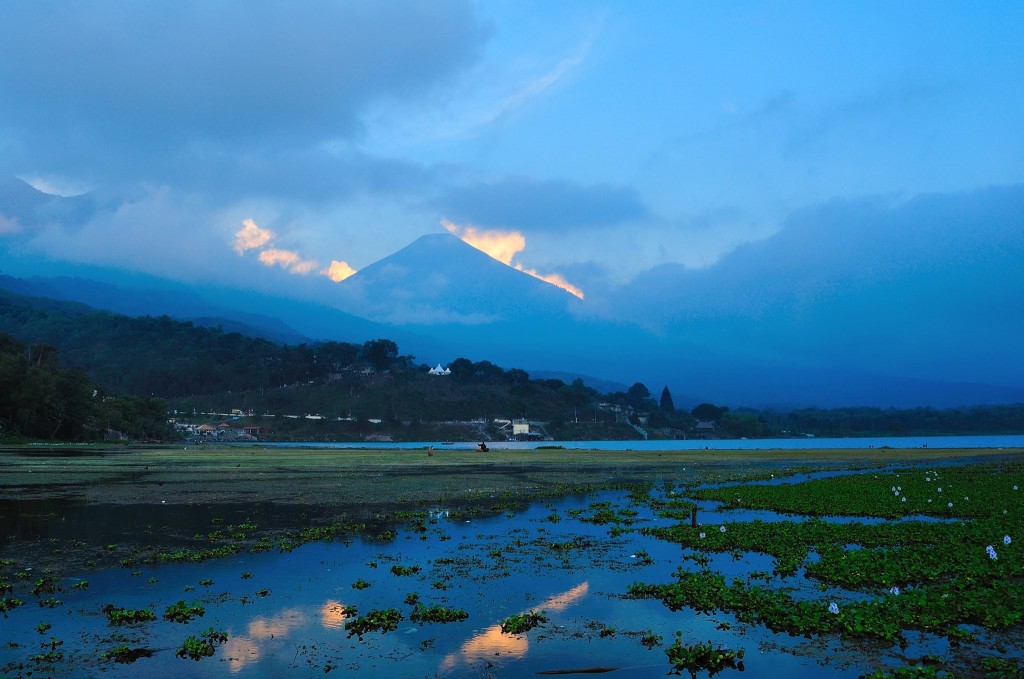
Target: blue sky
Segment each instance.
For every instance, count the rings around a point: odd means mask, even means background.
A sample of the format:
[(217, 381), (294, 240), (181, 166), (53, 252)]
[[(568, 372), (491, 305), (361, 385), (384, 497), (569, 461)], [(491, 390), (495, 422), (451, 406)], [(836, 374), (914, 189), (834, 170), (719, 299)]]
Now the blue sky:
[[(514, 260), (526, 268), (563, 275), (598, 304), (644, 272), (665, 264), (706, 271), (735, 249), (776, 235), (794, 216), (837, 201), (880, 200), (896, 206), (924, 194), (956, 194), (1024, 182), (1024, 4), (1017, 2), (555, 2), (174, 2), (44, 2), (0, 2), (0, 176), (18, 176), (43, 189), (66, 194), (93, 191), (100, 208), (79, 224), (19, 224), (7, 214), (0, 225), (9, 262), (36, 257), (121, 268), (187, 280), (320, 295), (333, 261), (359, 270), (449, 221), (458, 228), (519, 234), (525, 244)], [(247, 219), (265, 236), (258, 247), (237, 246)]]

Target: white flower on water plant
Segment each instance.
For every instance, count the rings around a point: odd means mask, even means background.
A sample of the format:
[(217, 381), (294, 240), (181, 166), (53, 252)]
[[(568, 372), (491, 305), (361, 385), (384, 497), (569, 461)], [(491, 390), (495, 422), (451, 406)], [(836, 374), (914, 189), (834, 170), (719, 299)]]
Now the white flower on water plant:
[(719, 530), (720, 530), (721, 533), (725, 533), (726, 532), (726, 528), (723, 524), (723, 526), (721, 526)]
[(991, 560), (997, 560), (998, 558), (996, 551), (992, 545), (986, 546), (986, 551)]
[(704, 532), (700, 532), (699, 534), (699, 538), (703, 539), (706, 537), (706, 533)]
[(948, 505), (949, 508), (952, 508), (953, 507), (953, 503), (951, 502), (949, 502)]
[(1018, 490), (1018, 486), (1016, 485), (1014, 485), (1013, 488), (1014, 491), (1017, 491)]
[(937, 487), (937, 492), (941, 493), (942, 492), (942, 488), (941, 487)]
[(896, 491), (896, 486), (892, 486), (891, 489), (891, 491), (895, 493)]
[(901, 502), (906, 502), (906, 498), (905, 496), (901, 498)]
[(1004, 545), (1010, 545), (1012, 541), (1010, 536), (1008, 535), (1004, 535), (1003, 541)]
[(899, 596), (900, 594), (900, 589), (898, 586), (894, 586), (889, 589), (891, 594), (895, 596)]
[(834, 602), (830, 602), (828, 607), (828, 611), (833, 614), (838, 615), (839, 613), (839, 609), (838, 605)]

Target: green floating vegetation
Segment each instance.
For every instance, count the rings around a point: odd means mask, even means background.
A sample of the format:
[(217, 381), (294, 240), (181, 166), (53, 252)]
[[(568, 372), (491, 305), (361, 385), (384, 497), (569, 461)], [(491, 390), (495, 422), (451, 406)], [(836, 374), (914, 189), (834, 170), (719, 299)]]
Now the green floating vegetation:
[(368, 582), (361, 578), (360, 578), (352, 583), (351, 588), (358, 590), (362, 590), (370, 587), (371, 583)]
[(156, 616), (152, 609), (130, 609), (114, 607), (112, 604), (108, 604), (101, 609), (107, 616), (109, 623), (115, 625), (127, 625), (156, 620)]
[(421, 571), (421, 567), (417, 565), (409, 566), (405, 566), (396, 564), (391, 567), (391, 572), (396, 576), (402, 577), (415, 575)]
[(101, 659), (108, 660), (122, 664), (129, 664), (133, 663), (140, 658), (148, 658), (153, 656), (153, 650), (146, 648), (132, 648), (127, 645), (123, 644), (115, 647), (101, 654)]
[(227, 633), (220, 631), (216, 631), (211, 627), (198, 636), (199, 637), (190, 635), (176, 651), (176, 657), (198, 661), (205, 657), (210, 657), (214, 655), (216, 646), (227, 641), (228, 637)]
[(163, 615), (164, 619), (172, 622), (181, 623), (185, 623), (189, 622), (195, 617), (202, 617), (205, 613), (204, 607), (198, 603), (186, 604), (182, 599), (177, 602), (167, 607)]
[(396, 630), (399, 622), (403, 619), (402, 614), (395, 608), (372, 610), (364, 616), (360, 616), (345, 623), (345, 629), (348, 633), (348, 637), (358, 636), (360, 641), (365, 633), (376, 631), (384, 633)]
[(699, 491), (694, 496), (700, 499), (719, 500), (728, 506), (770, 510), (813, 516), (841, 515), (898, 518), (910, 515), (925, 515), (954, 518), (979, 518), (1001, 516), (1004, 510), (1019, 517), (1024, 508), (1024, 492), (1012, 488), (1024, 486), (1024, 465), (1016, 463), (939, 467), (935, 470), (913, 469), (890, 473), (870, 472), (807, 481), (797, 484), (730, 486)]
[(742, 660), (744, 653), (743, 649), (731, 650), (715, 646), (711, 641), (698, 643), (691, 645), (683, 645), (681, 632), (677, 632), (675, 642), (665, 651), (672, 668), (670, 674), (680, 675), (685, 670), (695, 679), (698, 671), (706, 671), (710, 677), (726, 669), (736, 669), (743, 672), (745, 668)]
[[(675, 582), (656, 585), (637, 583), (629, 588), (630, 595), (658, 598), (671, 609), (691, 608), (699, 612), (728, 611), (740, 620), (763, 624), (772, 630), (805, 635), (836, 633), (845, 636), (900, 641), (906, 629), (947, 636), (952, 642), (976, 642), (964, 629), (965, 625), (1003, 631), (1024, 624), (1024, 495), (1016, 489), (1024, 484), (1024, 465), (1014, 463), (880, 473), (872, 472), (777, 486), (735, 486), (698, 492), (698, 497), (720, 500), (730, 506), (798, 512), (816, 517), (834, 513), (892, 517), (928, 513), (953, 520), (872, 523), (835, 523), (816, 518), (797, 521), (728, 523), (718, 527), (693, 527), (687, 522), (643, 531), (693, 550), (683, 557), (700, 565), (701, 572), (675, 571)], [(805, 576), (825, 586), (838, 586), (858, 593), (854, 600), (797, 600), (784, 590), (772, 588), (770, 575), (762, 571), (728, 582), (724, 576), (709, 570), (708, 552), (742, 554), (749, 551), (775, 557), (774, 575), (789, 577), (803, 567)]]
[(437, 605), (426, 606), (421, 603), (416, 603), (414, 611), (410, 614), (410, 620), (415, 622), (436, 623), (446, 623), (459, 622), (468, 619), (469, 615), (464, 609), (455, 609), (444, 607)]
[(522, 634), (549, 621), (545, 611), (542, 610), (537, 612), (531, 611), (525, 613), (513, 615), (505, 619), (500, 626), (502, 633), (511, 634)]
[(582, 522), (598, 525), (614, 524), (629, 525), (633, 523), (638, 513), (634, 509), (614, 507), (611, 502), (593, 502), (586, 510), (570, 510), (569, 514)]
[(5, 597), (0, 600), (0, 613), (5, 618), (10, 617), (6, 614), (15, 608), (25, 605), (23, 600), (11, 597)]

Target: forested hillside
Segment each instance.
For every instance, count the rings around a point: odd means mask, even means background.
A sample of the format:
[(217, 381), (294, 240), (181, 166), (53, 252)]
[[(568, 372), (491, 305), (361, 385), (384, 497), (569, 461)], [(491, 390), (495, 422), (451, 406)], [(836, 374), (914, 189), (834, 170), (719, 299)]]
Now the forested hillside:
[(281, 345), (265, 340), (173, 320), (168, 317), (131, 317), (98, 311), (82, 305), (24, 296), (0, 290), (0, 330), (31, 343), (44, 343), (59, 347), (65, 362), (79, 367), (107, 389), (122, 393), (160, 396), (170, 398), (203, 394), (270, 388), (318, 379), (330, 372), (353, 364), (360, 355), (361, 346), (331, 342), (316, 345), (316, 350), (306, 345)]
[(97, 311), (86, 306), (0, 291), (0, 331), (13, 335), (4, 339), (0, 380), (0, 423), (8, 434), (72, 440), (101, 437), (107, 428), (127, 432), (136, 438), (157, 437), (165, 398), (173, 409), (188, 413), (244, 411), (262, 415), (319, 415), (326, 420), (366, 422), (375, 419), (413, 433), (419, 423), (526, 418), (546, 423), (545, 432), (560, 438), (641, 436), (640, 426), (652, 437), (702, 436), (711, 438), (1015, 433), (1024, 432), (1024, 406), (974, 406), (957, 409), (890, 409), (868, 408), (759, 410), (702, 404), (694, 408), (676, 408), (666, 386), (658, 400), (639, 382), (624, 392), (601, 394), (578, 379), (569, 384), (557, 379), (531, 379), (526, 371), (463, 358), (450, 362), (450, 375), (434, 376), (386, 338), (358, 344), (339, 342), (287, 345), (161, 317), (129, 317)]
[(109, 396), (80, 369), (61, 367), (57, 349), (45, 344), (28, 345), (0, 332), (0, 439), (25, 438), (72, 441), (127, 437), (135, 439), (160, 439), (169, 434), (166, 419), (167, 404), (163, 399), (131, 396)]

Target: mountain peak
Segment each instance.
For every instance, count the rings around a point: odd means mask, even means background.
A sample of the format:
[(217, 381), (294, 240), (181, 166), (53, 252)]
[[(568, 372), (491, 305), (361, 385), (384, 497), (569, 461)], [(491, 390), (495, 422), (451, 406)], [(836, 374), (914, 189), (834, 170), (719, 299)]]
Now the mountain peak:
[(455, 323), (474, 325), (500, 321), (525, 320), (554, 316), (564, 317), (577, 299), (560, 288), (531, 276), (501, 262), (450, 234), (427, 234), (402, 249), (366, 267), (340, 284), (342, 306), (353, 312), (377, 320), (401, 324)]

